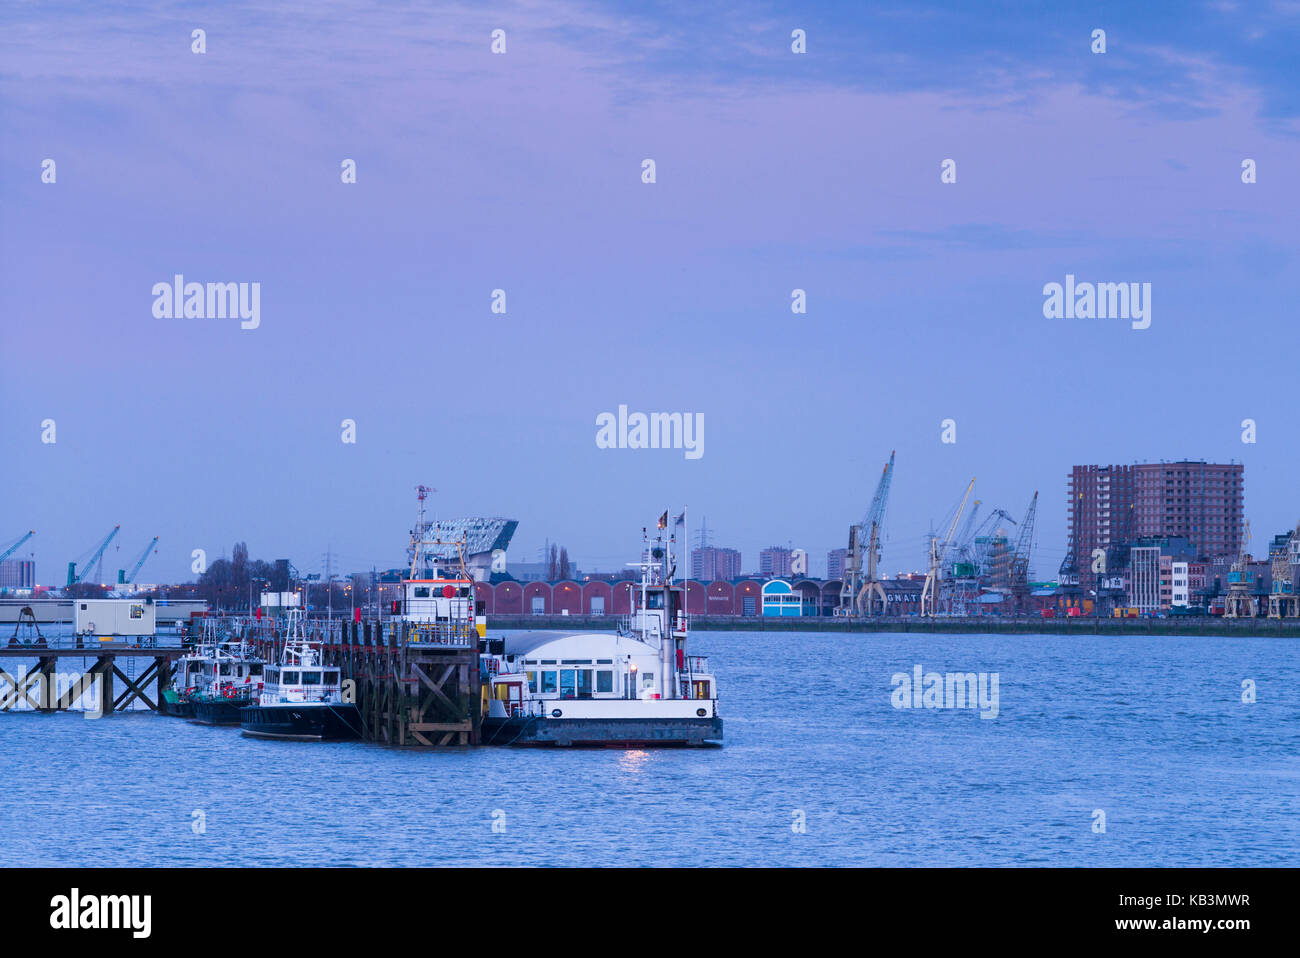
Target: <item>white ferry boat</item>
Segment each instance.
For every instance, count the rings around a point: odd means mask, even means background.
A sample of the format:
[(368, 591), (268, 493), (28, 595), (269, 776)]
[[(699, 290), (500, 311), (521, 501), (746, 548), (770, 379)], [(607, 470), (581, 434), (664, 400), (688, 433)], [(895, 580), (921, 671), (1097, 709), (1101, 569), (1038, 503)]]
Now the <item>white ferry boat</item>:
[(631, 613), (614, 633), (527, 632), (489, 643), (488, 653), (480, 657), (484, 694), (481, 743), (487, 745), (644, 747), (721, 745), (723, 732), (718, 710), (718, 685), (705, 657), (687, 654), (688, 621), (684, 586), (674, 584), (673, 536), (663, 534), (667, 518), (659, 520), (660, 536), (645, 543), (640, 567), (641, 579), (633, 593)]
[(323, 665), (320, 652), (305, 636), (302, 609), (291, 609), (287, 614), (285, 643), (279, 664), (264, 667), (262, 686), (252, 703), (240, 710), (240, 724), (244, 735), (255, 737), (310, 741), (359, 739), (362, 733), (361, 716), (356, 704), (344, 700), (339, 667)]

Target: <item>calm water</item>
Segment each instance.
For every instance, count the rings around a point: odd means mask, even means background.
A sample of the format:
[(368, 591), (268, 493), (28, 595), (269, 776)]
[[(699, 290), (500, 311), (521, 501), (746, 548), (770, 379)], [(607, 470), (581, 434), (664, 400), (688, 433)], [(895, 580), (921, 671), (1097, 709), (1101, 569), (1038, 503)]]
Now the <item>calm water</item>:
[[(0, 838), (7, 865), (504, 865), (527, 864), (732, 865), (1295, 865), (1300, 863), (1300, 643), (1282, 639), (696, 633), (692, 651), (709, 655), (721, 684), (727, 746), (705, 751), (541, 751), (493, 749), (427, 755), (362, 745), (258, 742), (238, 733), (140, 713), (87, 722), (79, 715), (0, 714)], [(999, 672), (1000, 715), (983, 721), (976, 711), (896, 710), (890, 704), (891, 676), (919, 664), (932, 671)], [(1249, 677), (1257, 684), (1257, 703), (1241, 703), (1241, 682)], [(1106, 811), (1106, 834), (1093, 833), (1093, 809)], [(203, 835), (190, 827), (195, 809), (207, 816)], [(806, 833), (792, 831), (796, 809), (806, 816)], [(506, 830), (493, 833), (494, 811)]]

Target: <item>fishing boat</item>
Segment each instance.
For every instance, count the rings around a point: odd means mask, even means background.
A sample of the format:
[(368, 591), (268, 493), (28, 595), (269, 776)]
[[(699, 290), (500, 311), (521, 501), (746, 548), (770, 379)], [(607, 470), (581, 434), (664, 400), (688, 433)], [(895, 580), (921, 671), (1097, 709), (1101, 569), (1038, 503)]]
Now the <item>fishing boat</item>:
[(193, 650), (177, 659), (170, 688), (164, 691), (159, 704), (160, 714), (191, 719), (203, 724), (224, 725), (239, 724), (239, 708), (247, 704), (262, 679), (264, 660), (253, 654), (245, 642), (222, 637), (219, 621), (205, 618), (203, 634)]
[(718, 711), (718, 685), (705, 656), (687, 655), (688, 627), (684, 585), (675, 582), (674, 536), (666, 532), (667, 512), (659, 521), (657, 538), (643, 542), (639, 585), (631, 590), (631, 612), (613, 633), (526, 632), (487, 643), (479, 662), (483, 684), (482, 743), (486, 745), (620, 747), (721, 746), (724, 725)]
[(244, 735), (262, 738), (310, 741), (355, 740), (361, 737), (362, 728), (360, 712), (353, 701), (345, 701), (339, 667), (324, 665), (319, 647), (306, 639), (302, 609), (292, 609), (287, 612), (285, 641), (279, 663), (266, 665), (261, 688), (239, 712), (239, 723)]
[(213, 646), (202, 663), (197, 685), (189, 686), (186, 699), (191, 711), (191, 720), (200, 724), (230, 726), (241, 724), (241, 709), (252, 702), (263, 684), (265, 661), (253, 654), (244, 641), (230, 641)]

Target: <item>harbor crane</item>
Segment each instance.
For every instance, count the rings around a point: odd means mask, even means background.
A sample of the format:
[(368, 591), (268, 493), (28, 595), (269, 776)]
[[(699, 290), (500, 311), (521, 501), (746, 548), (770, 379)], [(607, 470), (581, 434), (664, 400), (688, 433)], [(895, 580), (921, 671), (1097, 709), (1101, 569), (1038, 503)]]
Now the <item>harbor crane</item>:
[(1015, 611), (1023, 612), (1028, 610), (1028, 576), (1033, 534), (1035, 525), (1038, 491), (1035, 491), (1023, 520), (1020, 525), (1016, 545), (1012, 558), (1010, 574), (1010, 591)]
[(1248, 550), (1251, 537), (1250, 520), (1242, 519), (1239, 554), (1235, 562), (1230, 566), (1228, 594), (1225, 598), (1224, 616), (1228, 618), (1244, 617), (1253, 619), (1258, 611), (1252, 589), (1251, 565), (1252, 556)]
[(974, 559), (972, 548), (974, 536), (975, 524), (983, 500), (976, 499), (973, 503), (970, 511), (955, 542), (955, 556), (953, 566), (953, 575), (960, 578), (969, 576), (973, 573)]
[(129, 584), (133, 583), (140, 570), (150, 554), (154, 551), (158, 542), (158, 536), (154, 536), (131, 570), (128, 575), (124, 570), (119, 570), (118, 575), (118, 584)]
[(77, 573), (77, 565), (75, 561), (69, 563), (67, 585), (72, 586), (82, 582), (90, 570), (100, 559), (120, 530), (120, 524), (117, 524), (110, 532), (84, 565), (81, 572)]
[(891, 451), (890, 459), (883, 469), (870, 505), (861, 523), (850, 526), (844, 578), (841, 590), (840, 615), (870, 615), (874, 613), (874, 603), (878, 598), (880, 615), (886, 611), (886, 596), (877, 571), (880, 555), (880, 537), (894, 468), (895, 452)]
[(0, 553), (0, 562), (2, 562), (15, 552), (29, 539), (34, 535), (34, 530), (30, 530), (22, 536), (12, 545), (2, 553)]
[(920, 616), (925, 617), (933, 617), (936, 613), (939, 584), (943, 565), (952, 546), (955, 533), (975, 483), (975, 478), (971, 479), (959, 504), (942, 542), (932, 534), (930, 544), (930, 561), (922, 591), (920, 603)]

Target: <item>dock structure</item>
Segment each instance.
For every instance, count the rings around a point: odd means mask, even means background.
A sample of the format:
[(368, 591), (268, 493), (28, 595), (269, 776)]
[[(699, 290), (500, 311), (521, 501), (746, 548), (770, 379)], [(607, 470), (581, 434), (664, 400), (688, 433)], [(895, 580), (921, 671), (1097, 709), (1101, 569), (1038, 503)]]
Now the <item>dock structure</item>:
[[(182, 650), (110, 644), (75, 639), (45, 640), (31, 644), (10, 644), (0, 648), (0, 711), (16, 710), (24, 704), (37, 711), (50, 712), (72, 709), (85, 694), (96, 691), (100, 715), (124, 710), (138, 699), (155, 712), (163, 692), (170, 686), (173, 660), (182, 654)], [(60, 664), (70, 659), (93, 660), (93, 665), (79, 667), (71, 677)], [(36, 659), (35, 668), (11, 671), (11, 662), (21, 659)], [(119, 661), (146, 665), (137, 677), (119, 667)], [(157, 682), (153, 698), (148, 691), (150, 684)], [(123, 688), (119, 694), (116, 689), (116, 680), (120, 680)]]
[(320, 642), (326, 664), (339, 667), (345, 687), (351, 681), (362, 720), (363, 740), (388, 745), (422, 748), (479, 745), (482, 709), (479, 664), (479, 635), (473, 627), (454, 623), (423, 623), (395, 619), (389, 620), (344, 621), (317, 625), (312, 640)]

